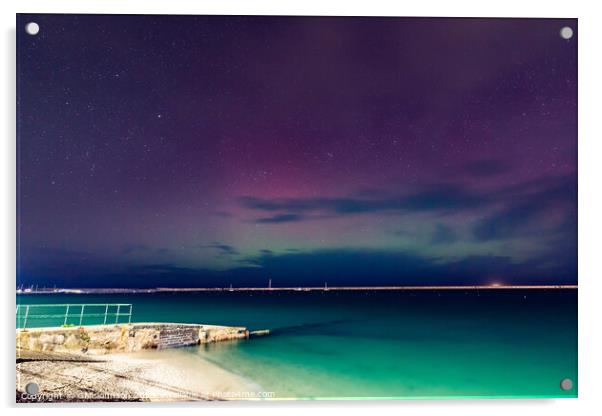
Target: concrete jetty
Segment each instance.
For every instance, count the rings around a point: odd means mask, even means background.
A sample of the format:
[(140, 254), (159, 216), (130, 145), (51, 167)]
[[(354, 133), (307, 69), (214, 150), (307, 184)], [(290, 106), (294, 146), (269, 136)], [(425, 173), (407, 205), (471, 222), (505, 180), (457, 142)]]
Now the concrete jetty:
[(145, 350), (174, 348), (229, 340), (246, 339), (251, 334), (247, 328), (227, 326), (196, 324), (166, 323), (133, 323), (128, 324), (94, 325), (84, 326), (16, 329), (16, 342), (17, 350), (72, 353), (103, 354), (126, 352), (135, 352)]
[[(176, 350), (181, 347), (232, 340), (240, 340), (269, 333), (269, 330), (251, 331), (244, 327), (196, 324), (168, 323), (135, 323), (131, 324), (120, 324), (16, 329), (16, 402), (78, 402), (101, 401), (162, 401), (227, 400), (247, 394), (254, 397), (262, 392), (255, 391), (257, 387), (243, 378), (193, 354)], [(28, 393), (27, 386), (32, 383), (39, 387), (39, 393)]]

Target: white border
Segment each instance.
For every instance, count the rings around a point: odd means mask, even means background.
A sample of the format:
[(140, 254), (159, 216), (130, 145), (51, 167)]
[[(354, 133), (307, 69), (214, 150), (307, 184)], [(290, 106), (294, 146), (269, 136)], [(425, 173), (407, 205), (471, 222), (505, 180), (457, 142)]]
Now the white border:
[[(317, 15), (514, 17), (579, 17), (579, 287), (579, 342), (579, 399), (549, 400), (475, 400), (380, 402), (324, 402), (230, 403), (143, 405), (144, 412), (154, 415), (174, 412), (167, 407), (177, 406), (177, 413), (196, 414), (206, 410), (255, 415), (270, 413), (304, 414), (308, 412), (344, 412), (349, 415), (363, 414), (372, 410), (386, 414), (408, 412), (424, 414), (469, 415), (473, 414), (504, 415), (530, 412), (557, 415), (588, 413), (600, 405), (602, 368), (600, 364), (601, 344), (600, 325), (596, 317), (602, 316), (600, 305), (602, 270), (599, 261), (602, 206), (600, 192), (602, 179), (600, 113), (602, 61), (599, 51), (602, 38), (602, 18), (594, 1), (544, 1), (507, 0), (498, 2), (464, 0), (418, 1), (409, 2), (378, 0), (361, 1), (351, 0), (235, 0), (194, 1), (190, 0), (83, 0), (77, 1), (5, 0), (0, 2), (2, 31), (0, 123), (2, 127), (0, 192), (2, 199), (0, 263), (3, 267), (3, 320), (5, 337), (2, 343), (2, 392), (4, 407), (14, 407), (14, 324), (13, 320), (15, 257), (15, 70), (14, 66), (15, 40), (15, 13), (121, 13), (144, 14), (254, 14)], [(61, 415), (82, 414), (128, 414), (134, 410), (131, 405), (87, 405), (83, 411), (76, 405), (45, 406), (43, 411)], [(27, 413), (43, 410), (38, 406), (19, 407)]]

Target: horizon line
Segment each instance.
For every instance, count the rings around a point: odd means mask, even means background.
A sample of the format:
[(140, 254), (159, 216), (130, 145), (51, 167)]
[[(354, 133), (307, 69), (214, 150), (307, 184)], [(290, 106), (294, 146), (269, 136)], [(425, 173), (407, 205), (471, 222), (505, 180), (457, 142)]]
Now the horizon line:
[(578, 289), (578, 284), (534, 285), (514, 285), (491, 284), (487, 285), (415, 285), (393, 286), (312, 286), (258, 287), (166, 287), (140, 288), (40, 288), (17, 289), (16, 294), (75, 293), (83, 294), (90, 293), (132, 293), (136, 292), (153, 293), (169, 292), (234, 291), (346, 291), (373, 290), (486, 290), (497, 289), (501, 290), (540, 289)]

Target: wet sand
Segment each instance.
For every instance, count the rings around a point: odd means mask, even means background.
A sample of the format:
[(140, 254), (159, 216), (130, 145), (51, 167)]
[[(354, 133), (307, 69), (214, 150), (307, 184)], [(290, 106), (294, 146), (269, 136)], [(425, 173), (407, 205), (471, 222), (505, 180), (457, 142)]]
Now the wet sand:
[[(130, 354), (114, 354), (98, 356), (90, 356), (83, 354), (63, 354), (22, 351), (17, 354), (17, 402), (29, 402), (130, 401), (185, 401), (247, 399), (258, 397), (259, 388), (243, 378), (201, 358), (197, 355), (181, 350), (166, 350), (162, 351), (148, 351)], [(28, 383), (36, 383), (39, 387), (38, 393), (30, 396), (26, 392)]]

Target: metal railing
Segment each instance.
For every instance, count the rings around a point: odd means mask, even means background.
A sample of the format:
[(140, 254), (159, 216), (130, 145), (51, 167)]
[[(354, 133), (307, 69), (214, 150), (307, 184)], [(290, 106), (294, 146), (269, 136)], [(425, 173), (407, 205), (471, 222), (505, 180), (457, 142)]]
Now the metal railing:
[(28, 324), (37, 327), (84, 325), (128, 323), (131, 323), (132, 313), (132, 304), (32, 304), (26, 305), (20, 304), (16, 306), (16, 320), (17, 328), (26, 328)]

